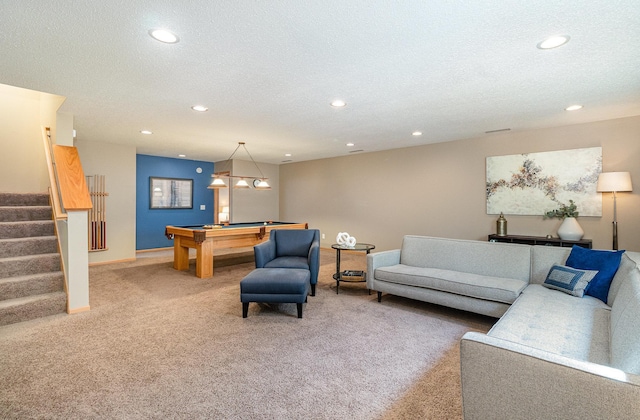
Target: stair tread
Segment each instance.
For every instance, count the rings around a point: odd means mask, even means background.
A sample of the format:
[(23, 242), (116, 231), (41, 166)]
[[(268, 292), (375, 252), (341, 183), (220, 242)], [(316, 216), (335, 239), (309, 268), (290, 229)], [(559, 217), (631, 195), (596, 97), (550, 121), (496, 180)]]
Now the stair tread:
[(22, 237), (12, 238), (0, 238), (0, 243), (3, 242), (9, 242), (30, 241), (38, 241), (53, 240), (57, 240), (57, 237), (54, 235), (48, 235), (46, 236)]
[(45, 258), (58, 257), (61, 255), (58, 253), (45, 253), (43, 254), (37, 254), (18, 256), (12, 257), (0, 258), (0, 262), (15, 261), (21, 261), (31, 259), (41, 258), (43, 259)]
[(50, 209), (51, 207), (52, 206), (44, 205), (0, 205), (0, 208), (5, 209)]
[(23, 305), (53, 298), (57, 298), (63, 296), (67, 297), (64, 291), (60, 291), (58, 292), (54, 292), (43, 294), (34, 295), (23, 297), (4, 300), (0, 302), (0, 309)]
[(8, 221), (0, 222), (0, 224), (4, 224), (7, 225), (11, 224), (15, 225), (24, 224), (52, 224), (55, 222), (52, 220), (47, 219), (45, 220), (32, 220), (12, 221)]
[(57, 272), (51, 272), (35, 274), (30, 274), (22, 275), (0, 279), (0, 300), (6, 300), (34, 295), (64, 291), (64, 275), (61, 270)]
[(61, 270), (60, 253), (47, 253), (45, 254), (41, 254), (10, 257), (0, 258), (0, 278), (10, 278), (16, 276), (35, 274), (49, 272), (56, 272)]
[(21, 206), (27, 207), (36, 206), (45, 206), (49, 204), (49, 194), (45, 192), (29, 193), (16, 193), (2, 192), (0, 195), (0, 205)]
[(45, 272), (26, 275), (16, 276), (4, 278), (0, 278), (0, 284), (7, 283), (25, 281), (29, 281), (37, 279), (52, 277), (64, 276), (64, 273), (61, 271), (53, 271), (51, 272)]
[(6, 238), (0, 239), (0, 260), (6, 258), (21, 256), (35, 255), (39, 255), (59, 252), (59, 244), (56, 236), (34, 236), (30, 237)]
[(25, 221), (10, 221), (0, 222), (0, 237), (5, 239), (14, 238), (50, 236), (55, 234), (55, 224), (53, 220), (29, 220)]

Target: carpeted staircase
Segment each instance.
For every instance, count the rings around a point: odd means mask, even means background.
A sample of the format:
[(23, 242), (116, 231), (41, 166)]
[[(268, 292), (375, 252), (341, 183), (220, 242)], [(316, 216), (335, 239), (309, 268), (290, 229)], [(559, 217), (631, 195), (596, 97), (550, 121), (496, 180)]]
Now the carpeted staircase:
[(52, 212), (47, 194), (30, 194), (0, 193), (0, 326), (65, 312), (67, 298), (64, 289), (64, 276), (61, 270), (61, 261), (52, 218)]

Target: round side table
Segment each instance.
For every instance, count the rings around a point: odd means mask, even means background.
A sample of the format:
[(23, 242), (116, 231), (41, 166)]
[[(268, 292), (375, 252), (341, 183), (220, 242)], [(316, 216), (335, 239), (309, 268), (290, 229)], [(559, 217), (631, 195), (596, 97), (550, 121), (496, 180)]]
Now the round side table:
[(363, 243), (357, 243), (352, 247), (337, 244), (333, 244), (331, 247), (336, 250), (336, 273), (332, 276), (336, 281), (336, 293), (339, 294), (340, 282), (366, 282), (366, 272), (359, 270), (347, 270), (341, 271), (341, 251), (360, 251), (369, 254), (371, 250), (375, 249), (375, 245)]

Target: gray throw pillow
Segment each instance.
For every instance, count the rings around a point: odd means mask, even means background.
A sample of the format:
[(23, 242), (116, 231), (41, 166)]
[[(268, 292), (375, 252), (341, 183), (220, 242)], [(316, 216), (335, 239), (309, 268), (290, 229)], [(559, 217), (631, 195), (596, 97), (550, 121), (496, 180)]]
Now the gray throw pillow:
[(543, 284), (545, 287), (567, 293), (577, 297), (583, 297), (585, 290), (589, 283), (596, 275), (599, 272), (595, 270), (585, 270), (564, 266), (554, 264), (550, 270)]

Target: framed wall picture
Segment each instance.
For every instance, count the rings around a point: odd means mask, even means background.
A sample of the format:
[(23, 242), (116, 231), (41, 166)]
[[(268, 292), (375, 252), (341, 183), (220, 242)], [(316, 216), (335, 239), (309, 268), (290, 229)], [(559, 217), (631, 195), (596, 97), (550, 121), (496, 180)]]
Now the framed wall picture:
[(150, 209), (193, 209), (193, 179), (170, 178), (150, 177)]
[(602, 216), (602, 195), (596, 192), (597, 179), (602, 169), (602, 147), (587, 148), (491, 157), (486, 157), (486, 184), (487, 214), (537, 215), (541, 216), (563, 204), (568, 205), (570, 199), (576, 203), (580, 216)]

